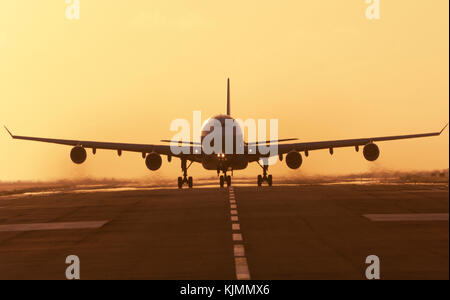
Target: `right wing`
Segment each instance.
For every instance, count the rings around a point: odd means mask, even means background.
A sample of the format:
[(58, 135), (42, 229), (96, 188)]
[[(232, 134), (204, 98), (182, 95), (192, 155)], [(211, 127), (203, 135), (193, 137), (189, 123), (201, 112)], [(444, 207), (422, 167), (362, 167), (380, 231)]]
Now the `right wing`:
[(278, 153), (283, 154), (287, 153), (291, 151), (298, 151), (296, 152), (324, 149), (328, 149), (344, 147), (357, 147), (366, 145), (370, 143), (376, 142), (398, 140), (403, 139), (420, 138), (425, 137), (438, 136), (445, 130), (448, 125), (448, 123), (441, 131), (428, 133), (405, 135), (389, 136), (379, 137), (361, 138), (357, 139), (335, 140), (328, 141), (306, 142), (300, 143), (282, 144), (278, 145)]

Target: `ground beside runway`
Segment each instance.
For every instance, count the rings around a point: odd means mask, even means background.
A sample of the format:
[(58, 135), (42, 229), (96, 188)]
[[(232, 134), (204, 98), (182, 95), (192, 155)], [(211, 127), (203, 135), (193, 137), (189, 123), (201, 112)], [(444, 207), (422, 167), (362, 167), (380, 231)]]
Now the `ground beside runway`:
[[(206, 188), (189, 190), (161, 189), (112, 190), (84, 193), (68, 192), (0, 197), (0, 279), (65, 279), (65, 260), (68, 255), (77, 255), (81, 262), (81, 279), (236, 279), (233, 233), (229, 193), (228, 189)], [(251, 279), (365, 279), (365, 258), (369, 255), (376, 255), (380, 258), (382, 279), (449, 279), (449, 220), (375, 222), (364, 216), (368, 214), (448, 214), (448, 185), (352, 185), (348, 184), (332, 185), (310, 185), (270, 187), (234, 186), (234, 196), (242, 239)], [(107, 221), (104, 225), (94, 228), (77, 228), (56, 230), (42, 229), (24, 231), (18, 224), (50, 224), (55, 227), (89, 221)]]

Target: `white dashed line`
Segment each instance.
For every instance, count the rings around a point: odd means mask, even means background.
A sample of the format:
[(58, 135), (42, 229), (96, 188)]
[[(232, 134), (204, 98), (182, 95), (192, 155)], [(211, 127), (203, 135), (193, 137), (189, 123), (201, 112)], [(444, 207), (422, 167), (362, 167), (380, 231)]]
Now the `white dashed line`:
[(237, 280), (250, 280), (250, 276), (248, 267), (247, 260), (245, 257), (235, 257), (235, 261), (236, 273)]
[(240, 229), (240, 224), (238, 223), (233, 223), (232, 226), (232, 230), (235, 231), (239, 231)]
[(234, 256), (237, 257), (245, 257), (245, 250), (243, 245), (241, 244), (238, 244), (234, 245)]
[(242, 243), (244, 240), (242, 235), (238, 216), (237, 203), (236, 201), (233, 187), (230, 187), (229, 192), (230, 211), (232, 224), (232, 238), (233, 242), (237, 242), (233, 246), (235, 262), (236, 280), (251, 280), (246, 256), (245, 255), (245, 248)]
[(233, 241), (243, 241), (243, 239), (242, 234), (238, 233), (233, 233), (232, 236)]

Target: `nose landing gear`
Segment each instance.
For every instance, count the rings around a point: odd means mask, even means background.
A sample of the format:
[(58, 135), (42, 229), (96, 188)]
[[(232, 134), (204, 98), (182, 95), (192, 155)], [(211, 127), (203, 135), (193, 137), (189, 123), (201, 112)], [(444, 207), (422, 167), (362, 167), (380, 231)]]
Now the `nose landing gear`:
[(181, 189), (182, 189), (183, 185), (186, 184), (187, 184), (189, 188), (192, 188), (193, 186), (193, 177), (190, 176), (188, 177), (187, 171), (192, 164), (193, 162), (192, 160), (189, 165), (187, 165), (187, 161), (184, 159), (182, 159), (181, 162), (181, 166), (183, 173), (183, 177), (178, 177), (178, 188)]
[[(231, 177), (229, 174), (228, 176), (226, 171), (222, 171), (224, 175), (220, 175), (219, 179), (220, 187), (223, 188), (226, 182), (228, 188), (229, 187), (230, 187), (232, 183)], [(218, 170), (218, 174), (220, 174), (220, 170)]]

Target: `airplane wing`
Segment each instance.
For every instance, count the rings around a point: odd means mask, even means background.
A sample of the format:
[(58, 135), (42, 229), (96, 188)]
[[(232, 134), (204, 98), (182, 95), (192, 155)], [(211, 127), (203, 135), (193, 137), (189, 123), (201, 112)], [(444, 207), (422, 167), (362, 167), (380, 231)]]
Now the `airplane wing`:
[[(15, 139), (26, 140), (65, 145), (74, 146), (80, 146), (85, 148), (100, 149), (123, 151), (140, 152), (144, 154), (154, 152), (164, 155), (172, 156), (177, 157), (182, 155), (173, 155), (169, 145), (141, 144), (122, 143), (106, 142), (92, 141), (78, 140), (58, 139), (48, 138), (34, 137), (13, 135), (5, 125), (5, 128), (14, 140)], [(194, 157), (188, 157), (189, 160), (194, 160)], [(190, 153), (194, 153), (192, 147)], [(194, 154), (189, 156), (195, 156)]]
[(366, 145), (370, 143), (385, 141), (390, 141), (395, 140), (417, 138), (436, 136), (438, 136), (445, 130), (448, 125), (448, 123), (441, 131), (428, 133), (405, 135), (391, 136), (379, 137), (361, 138), (357, 139), (335, 140), (328, 141), (308, 142), (298, 143), (282, 144), (278, 145), (278, 153), (283, 154), (287, 153), (291, 151), (307, 151), (323, 149), (330, 149), (344, 147), (357, 147)]

